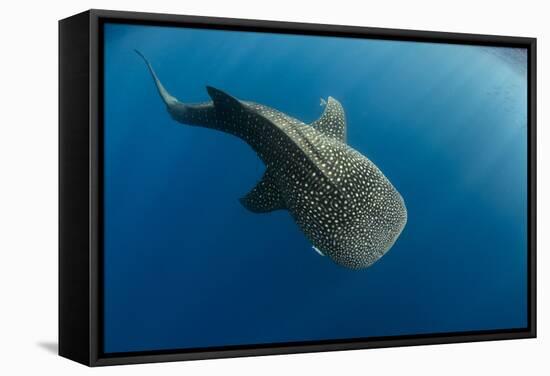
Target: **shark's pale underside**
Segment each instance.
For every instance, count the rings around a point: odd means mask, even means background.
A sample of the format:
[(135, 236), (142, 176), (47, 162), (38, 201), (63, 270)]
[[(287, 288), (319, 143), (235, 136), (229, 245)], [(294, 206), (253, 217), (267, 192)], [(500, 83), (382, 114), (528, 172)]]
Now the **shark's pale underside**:
[(213, 87), (206, 87), (212, 101), (195, 104), (182, 103), (166, 91), (149, 62), (140, 52), (135, 51), (144, 59), (170, 115), (180, 123), (214, 129), (237, 136), (250, 145), (264, 163), (266, 167), (263, 177), (251, 191), (240, 199), (243, 206), (254, 213), (265, 213), (277, 210), (287, 210), (318, 252), (329, 257), (338, 264), (351, 269), (367, 268), (383, 256), (393, 245), (405, 226), (407, 219), (407, 211), (402, 197), (380, 170), (367, 158), (346, 144), (346, 125), (344, 111), (340, 103), (330, 96), (326, 102), (324, 113), (317, 121), (307, 124), (269, 107), (251, 102), (239, 100)]

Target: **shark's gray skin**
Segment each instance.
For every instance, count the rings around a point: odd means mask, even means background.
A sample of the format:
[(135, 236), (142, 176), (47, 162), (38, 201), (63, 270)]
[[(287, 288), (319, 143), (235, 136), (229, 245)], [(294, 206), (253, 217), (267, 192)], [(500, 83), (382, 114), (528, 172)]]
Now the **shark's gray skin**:
[(407, 211), (402, 197), (380, 170), (367, 158), (346, 144), (346, 128), (344, 112), (340, 102), (329, 96), (323, 115), (318, 120), (309, 125), (271, 108), (251, 102), (239, 100), (213, 87), (206, 87), (212, 101), (198, 104), (188, 104), (180, 102), (166, 91), (149, 62), (142, 54), (135, 51), (144, 59), (170, 115), (180, 123), (219, 130), (239, 137), (251, 146), (266, 166), (264, 175), (254, 188), (240, 200), (244, 207), (255, 213), (265, 213), (277, 210), (288, 210), (316, 251), (329, 257), (337, 264), (352, 269), (360, 269), (368, 267), (382, 257), (393, 245), (405, 226), (407, 219)]

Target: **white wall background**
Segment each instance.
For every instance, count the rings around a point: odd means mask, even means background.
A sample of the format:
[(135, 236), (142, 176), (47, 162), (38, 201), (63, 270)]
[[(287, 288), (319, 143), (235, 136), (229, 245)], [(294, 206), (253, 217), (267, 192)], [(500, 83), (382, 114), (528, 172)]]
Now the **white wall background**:
[[(111, 374), (128, 375), (154, 374), (179, 375), (276, 375), (312, 373), (319, 375), (382, 374), (463, 375), (467, 374), (532, 375), (549, 374), (550, 326), (546, 318), (549, 314), (550, 257), (545, 253), (550, 243), (549, 219), (550, 165), (550, 130), (545, 127), (548, 111), (550, 26), (544, 0), (496, 1), (379, 0), (375, 1), (339, 0), (328, 2), (319, 1), (280, 0), (265, 1), (225, 0), (170, 1), (166, 0), (109, 0), (31, 3), (31, 1), (4, 2), (0, 27), (0, 91), (2, 95), (0, 111), (0, 374), (13, 375), (38, 373), (52, 375)], [(57, 337), (57, 20), (92, 7), (122, 10), (132, 10), (186, 14), (430, 30), (539, 37), (538, 75), (539, 249), (539, 339), (528, 340), (446, 345), (203, 361), (90, 369), (54, 355)]]

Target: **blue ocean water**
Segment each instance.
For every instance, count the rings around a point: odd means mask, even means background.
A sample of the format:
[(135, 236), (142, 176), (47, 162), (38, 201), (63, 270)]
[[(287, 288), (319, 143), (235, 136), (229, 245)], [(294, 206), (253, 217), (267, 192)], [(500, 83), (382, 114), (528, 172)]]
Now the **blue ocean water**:
[[(527, 84), (525, 51), (488, 47), (207, 30), (106, 23), (104, 33), (104, 349), (106, 353), (381, 336), (518, 328), (527, 326)], [(403, 196), (408, 210), (408, 224), (392, 249), (368, 270), (348, 270), (317, 254), (286, 211), (258, 215), (245, 210), (238, 201), (260, 178), (265, 168), (252, 150), (239, 139), (221, 132), (178, 124), (170, 118), (141, 59), (133, 51), (138, 48), (151, 61), (168, 90), (184, 102), (208, 101), (205, 85), (217, 87), (240, 99), (266, 104), (306, 122), (314, 121), (322, 112), (319, 98), (336, 97), (346, 109), (348, 143), (375, 163)]]

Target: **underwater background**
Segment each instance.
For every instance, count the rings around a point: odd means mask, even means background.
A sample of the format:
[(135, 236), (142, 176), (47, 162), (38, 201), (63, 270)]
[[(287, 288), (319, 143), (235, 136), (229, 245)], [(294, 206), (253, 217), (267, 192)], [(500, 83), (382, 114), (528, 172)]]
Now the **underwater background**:
[[(527, 327), (527, 63), (526, 50), (491, 47), (192, 29), (107, 23), (104, 29), (104, 349), (106, 353), (453, 332), (521, 328)], [(375, 163), (403, 196), (408, 210), (408, 223), (392, 249), (370, 268), (358, 271), (342, 268), (316, 252), (286, 211), (254, 215), (237, 200), (251, 190), (262, 175), (265, 167), (249, 146), (234, 136), (208, 129), (188, 126), (172, 121), (136, 48), (150, 60), (167, 89), (184, 103), (210, 100), (204, 86), (214, 86), (238, 98), (267, 105), (308, 123), (321, 116), (320, 98), (336, 97), (346, 110), (348, 144)]]

